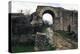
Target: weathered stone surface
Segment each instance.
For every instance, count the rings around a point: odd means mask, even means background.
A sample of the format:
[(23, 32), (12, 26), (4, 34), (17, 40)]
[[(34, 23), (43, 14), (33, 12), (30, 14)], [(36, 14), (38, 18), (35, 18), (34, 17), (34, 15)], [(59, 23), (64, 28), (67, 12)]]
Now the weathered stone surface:
[(35, 38), (35, 50), (38, 51), (48, 50), (49, 46), (48, 47), (49, 43), (49, 40), (46, 35), (46, 33), (38, 33), (37, 31), (37, 34)]
[(42, 18), (43, 14), (48, 13), (52, 15), (53, 17), (53, 22), (54, 30), (61, 30), (68, 31), (67, 27), (68, 27), (69, 24), (71, 27), (71, 31), (75, 31), (73, 32), (77, 33), (78, 21), (78, 12), (75, 10), (67, 10), (63, 8), (57, 7), (43, 6), (38, 6), (36, 10), (37, 15)]
[(45, 31), (41, 32), (43, 33), (37, 32), (37, 34), (35, 38), (35, 50), (50, 50), (48, 49), (54, 47), (53, 38), (53, 34), (54, 34), (52, 29), (49, 27), (45, 28)]
[(49, 39), (49, 42), (52, 46), (54, 44), (53, 41), (54, 32), (53, 31), (49, 26), (46, 30), (46, 34), (48, 39)]

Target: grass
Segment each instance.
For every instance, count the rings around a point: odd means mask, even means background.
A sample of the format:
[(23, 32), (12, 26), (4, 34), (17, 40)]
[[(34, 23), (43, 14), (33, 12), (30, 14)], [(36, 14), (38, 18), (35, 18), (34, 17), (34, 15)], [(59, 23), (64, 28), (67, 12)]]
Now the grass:
[[(70, 32), (72, 33), (65, 31), (55, 31), (65, 38), (68, 38), (75, 41), (78, 40), (72, 36), (76, 33), (74, 33)], [(77, 37), (77, 36), (76, 35), (76, 37)]]
[[(28, 45), (24, 46), (23, 45), (21, 46), (22, 45), (18, 45), (14, 47), (11, 48), (13, 48), (12, 51), (14, 53), (27, 52), (34, 52), (35, 50), (34, 51), (34, 47), (35, 46), (31, 45), (26, 46)], [(48, 50), (50, 51), (51, 50), (55, 50), (55, 48), (53, 47), (50, 46), (52, 45), (48, 45)], [(45, 49), (44, 51), (46, 51)]]
[(34, 46), (28, 45), (30, 46), (20, 46), (18, 45), (14, 47), (12, 51), (14, 52), (12, 53), (24, 52), (30, 52), (34, 51)]

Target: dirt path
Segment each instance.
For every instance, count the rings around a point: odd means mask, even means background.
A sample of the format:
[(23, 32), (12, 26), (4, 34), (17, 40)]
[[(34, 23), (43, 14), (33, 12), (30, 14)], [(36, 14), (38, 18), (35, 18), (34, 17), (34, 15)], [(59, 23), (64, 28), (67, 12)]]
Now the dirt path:
[(62, 36), (58, 33), (55, 32), (53, 37), (54, 43), (56, 45), (53, 45), (57, 48), (56, 49), (64, 50), (62, 49), (72, 49), (77, 48), (77, 42), (75, 42), (71, 40), (68, 38), (66, 38)]

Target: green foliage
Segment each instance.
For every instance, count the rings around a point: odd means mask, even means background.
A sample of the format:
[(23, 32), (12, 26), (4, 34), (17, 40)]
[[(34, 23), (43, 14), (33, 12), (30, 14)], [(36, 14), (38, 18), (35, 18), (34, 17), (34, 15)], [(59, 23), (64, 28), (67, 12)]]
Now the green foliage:
[(14, 52), (12, 53), (24, 52), (30, 52), (34, 51), (34, 46), (30, 45), (26, 46), (21, 46), (17, 45), (17, 47), (16, 45), (14, 49), (14, 46), (12, 50)]
[(63, 38), (68, 38), (74, 41), (77, 41), (78, 40), (78, 36), (72, 31), (72, 32), (65, 31), (61, 31), (59, 30), (55, 32), (59, 33), (62, 37), (63, 35)]
[(48, 50), (55, 50), (57, 48), (53, 47), (51, 47), (53, 46), (49, 44), (48, 46)]

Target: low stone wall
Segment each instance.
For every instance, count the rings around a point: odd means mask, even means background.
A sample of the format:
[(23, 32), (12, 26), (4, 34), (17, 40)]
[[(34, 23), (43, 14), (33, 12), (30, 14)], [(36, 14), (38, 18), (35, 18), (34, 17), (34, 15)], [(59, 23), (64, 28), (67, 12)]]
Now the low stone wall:
[(49, 39), (46, 34), (47, 33), (41, 33), (37, 32), (35, 39), (35, 49), (34, 47), (35, 51), (41, 51), (48, 50), (53, 47), (51, 45), (49, 42)]

